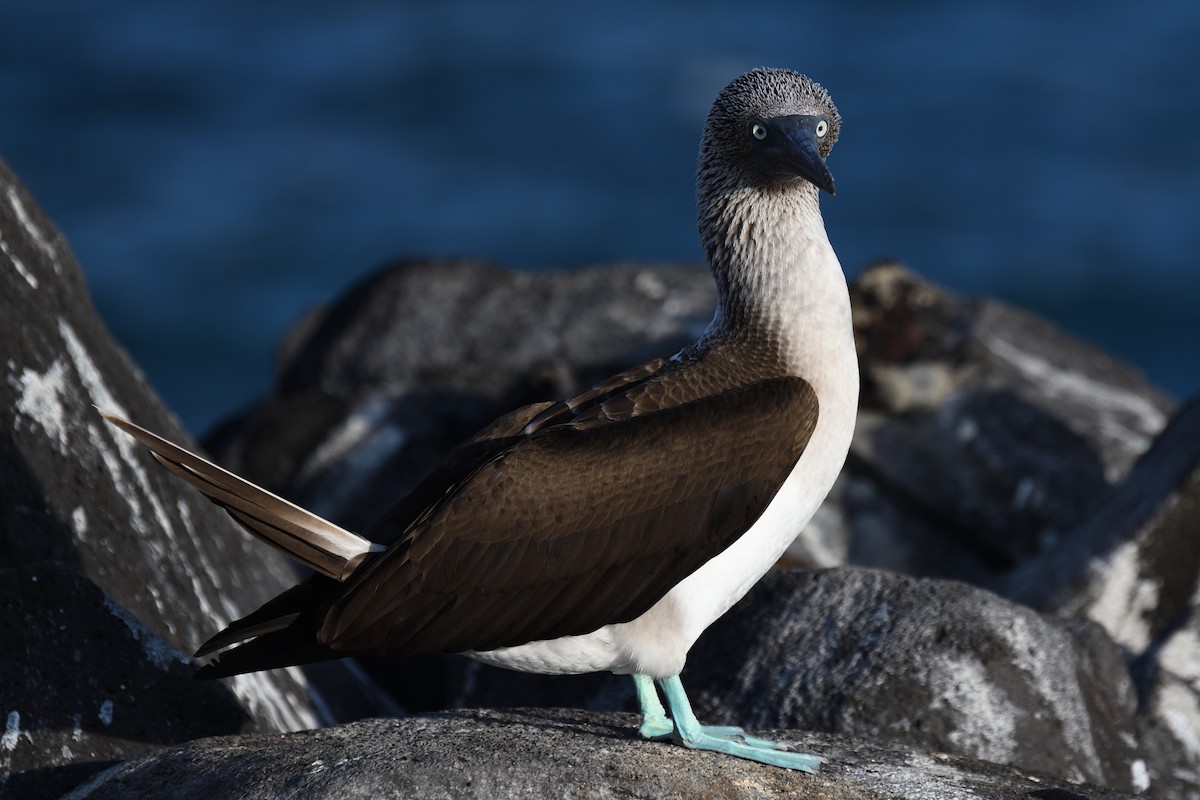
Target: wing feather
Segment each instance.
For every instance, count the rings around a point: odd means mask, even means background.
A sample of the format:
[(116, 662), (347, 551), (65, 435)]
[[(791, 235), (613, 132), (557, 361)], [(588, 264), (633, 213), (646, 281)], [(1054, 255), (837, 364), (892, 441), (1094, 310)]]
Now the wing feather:
[[(797, 377), (767, 379), (701, 400), (613, 423), (556, 425), (534, 432), (478, 469), (394, 551), (364, 566), (329, 610), (318, 638), (335, 649), (396, 652), (482, 650), (588, 631), (639, 616), (679, 581), (734, 542), (763, 512), (803, 452), (816, 421), (817, 405), (811, 386)], [(435, 596), (445, 600), (436, 616), (423, 613)]]

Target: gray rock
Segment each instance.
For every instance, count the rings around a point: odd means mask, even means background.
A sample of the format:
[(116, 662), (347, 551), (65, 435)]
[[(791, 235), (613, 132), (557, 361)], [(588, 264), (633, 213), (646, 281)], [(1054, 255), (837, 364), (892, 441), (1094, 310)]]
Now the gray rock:
[(993, 301), (963, 298), (950, 294), (894, 263), (878, 263), (861, 274), (851, 287), (863, 383), (862, 406), (842, 496), (843, 529), (851, 562), (923, 575), (953, 577), (988, 585), (1005, 572), (1053, 546), (1081, 523), (1162, 428), (1174, 404), (1131, 369), (1030, 314)]
[(230, 690), (222, 684), (192, 681), (190, 659), (156, 635), (79, 573), (63, 565), (45, 564), (0, 570), (0, 676), (0, 713), (5, 719), (5, 732), (0, 741), (0, 798), (57, 798), (87, 776), (112, 764), (199, 737), (241, 732), (254, 726)]
[(707, 273), (689, 268), (619, 266), (600, 270), (548, 273), (519, 272), (468, 261), (402, 261), (362, 281), (329, 307), (301, 323), (284, 344), (282, 368), (272, 397), (245, 417), (224, 427), (208, 443), (230, 468), (351, 529), (363, 529), (459, 443), (500, 414), (524, 403), (562, 397), (651, 357), (668, 354), (696, 337), (710, 319), (716, 294)]
[[(4, 164), (0, 163), (0, 340), (5, 344), (0, 364), (0, 483), (5, 497), (0, 506), (0, 562), (7, 566), (52, 560), (72, 565), (174, 647), (189, 652), (227, 621), (241, 615), (295, 582), (290, 566), (267, 547), (252, 540), (224, 514), (160, 468), (125, 435), (103, 422), (91, 404), (115, 411), (184, 444), (190, 440), (107, 331), (91, 304), (81, 273), (65, 241)], [(276, 673), (243, 677), (229, 683), (253, 718), (266, 730), (288, 730), (313, 726), (319, 720), (301, 673)]]
[(1177, 626), (1162, 636), (1140, 661), (1135, 671), (1140, 677), (1139, 686), (1141, 697), (1138, 720), (1139, 739), (1148, 764), (1146, 780), (1151, 789), (1150, 794), (1158, 800), (1200, 800), (1200, 603), (1197, 603)]
[(919, 749), (951, 753), (1123, 789), (1133, 789), (1140, 756), (1134, 745), (1135, 693), (1122, 655), (1097, 625), (1049, 619), (982, 590), (956, 582), (918, 579), (870, 569), (769, 574), (739, 605), (710, 628), (693, 649), (683, 676), (699, 718), (713, 723), (835, 732), (853, 737), (899, 741)]
[(1116, 490), (1102, 497), (1091, 515), (1057, 547), (1009, 575), (1000, 586), (1001, 594), (1043, 611), (1091, 619), (1102, 625), (1115, 640), (1137, 655), (1181, 617), (1200, 596), (1200, 434), (1200, 398), (1180, 410)]
[[(883, 492), (903, 497), (941, 530), (955, 532), (954, 540), (972, 547), (978, 558), (995, 565), (1017, 565), (1062, 539), (1110, 488), (1100, 465), (1086, 443), (1057, 418), (1008, 391), (968, 389), (951, 394), (940, 406), (928, 413), (894, 416), (865, 412), (859, 416), (854, 455), (869, 465)], [(938, 563), (912, 565), (911, 573), (926, 574), (938, 569)], [(940, 561), (944, 553), (935, 551), (929, 561)], [(850, 505), (852, 519), (859, 507)], [(905, 526), (890, 529), (907, 533)]]
[(878, 262), (863, 272), (851, 286), (863, 381), (863, 407), (899, 415), (936, 409), (952, 395), (965, 390), (1004, 391), (1049, 414), (1083, 439), (1097, 455), (1110, 482), (1121, 478), (1165, 424), (1176, 403), (1127, 365), (1029, 313), (997, 301), (959, 297), (940, 289), (895, 262)]
[(1111, 800), (1129, 795), (984, 763), (893, 745), (863, 742), (825, 734), (786, 732), (768, 734), (798, 749), (820, 754), (826, 761), (817, 775), (790, 772), (710, 753), (693, 752), (672, 744), (643, 742), (635, 737), (636, 717), (629, 715), (514, 710), (448, 713), (397, 720), (372, 720), (315, 732), (206, 739), (120, 765), (78, 788), (63, 800), (97, 800), (171, 797), (179, 800), (236, 797), (248, 800), (284, 797), (325, 798), (619, 798), (723, 798), (820, 797), (835, 800), (901, 798), (908, 800), (1029, 800)]

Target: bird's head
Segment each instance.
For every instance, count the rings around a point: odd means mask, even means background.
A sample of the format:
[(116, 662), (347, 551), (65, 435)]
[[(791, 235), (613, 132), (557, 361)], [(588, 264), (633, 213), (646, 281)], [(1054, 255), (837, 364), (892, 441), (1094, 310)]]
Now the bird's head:
[(824, 161), (839, 136), (841, 118), (825, 89), (805, 76), (788, 70), (758, 69), (737, 78), (719, 94), (708, 116), (700, 148), (699, 175), (701, 190), (747, 186), (785, 185), (805, 181), (829, 193), (834, 194), (834, 181)]

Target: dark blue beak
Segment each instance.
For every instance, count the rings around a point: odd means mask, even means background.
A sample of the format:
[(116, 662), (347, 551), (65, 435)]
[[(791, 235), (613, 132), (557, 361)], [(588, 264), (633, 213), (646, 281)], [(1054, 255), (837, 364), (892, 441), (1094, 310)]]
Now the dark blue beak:
[(826, 118), (813, 115), (789, 115), (763, 120), (759, 124), (765, 128), (766, 134), (760, 141), (756, 141), (752, 155), (755, 165), (769, 178), (776, 181), (784, 181), (803, 178), (831, 195), (835, 194), (834, 180), (820, 151), (821, 140), (817, 135), (817, 126)]

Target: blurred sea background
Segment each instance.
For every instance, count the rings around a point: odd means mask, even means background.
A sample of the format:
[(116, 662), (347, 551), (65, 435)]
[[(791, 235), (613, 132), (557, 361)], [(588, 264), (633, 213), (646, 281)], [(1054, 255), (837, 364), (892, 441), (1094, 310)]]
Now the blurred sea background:
[(571, 269), (615, 261), (703, 263), (694, 222), (694, 163), (700, 131), (710, 103), (727, 81), (755, 66), (784, 66), (807, 73), (828, 87), (844, 118), (842, 138), (829, 160), (839, 194), (821, 201), (830, 237), (850, 277), (875, 257), (892, 256), (953, 291), (994, 296), (1027, 307), (1129, 361), (1178, 398), (1200, 392), (1200, 4), (1183, 0), (1069, 2), (736, 2), (495, 3), (297, 2), (0, 1), (0, 157), (8, 162), (65, 234), (79, 257), (100, 312), (169, 404), (197, 435), (264, 393), (272, 377), (274, 345), (300, 316), (395, 256), (472, 256), (530, 270)]

